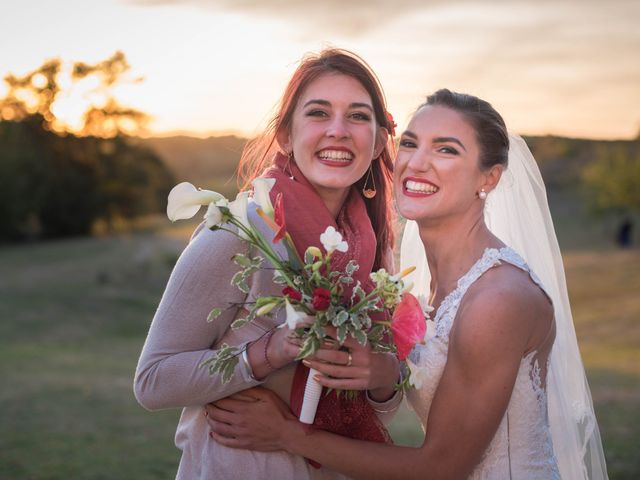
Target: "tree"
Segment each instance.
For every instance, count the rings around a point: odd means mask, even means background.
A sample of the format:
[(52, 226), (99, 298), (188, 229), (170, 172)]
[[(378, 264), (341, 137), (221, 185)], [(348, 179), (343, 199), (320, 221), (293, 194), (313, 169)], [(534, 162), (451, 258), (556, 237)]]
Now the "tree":
[(119, 219), (130, 219), (140, 215), (163, 210), (166, 196), (174, 181), (168, 169), (154, 152), (139, 145), (124, 132), (139, 130), (149, 118), (143, 112), (121, 105), (111, 92), (130, 68), (123, 53), (117, 52), (111, 58), (93, 65), (78, 62), (73, 65), (72, 80), (79, 81), (91, 75), (97, 76), (104, 103), (100, 105), (88, 105), (84, 117), (84, 125), (79, 132), (64, 131), (63, 124), (55, 115), (55, 103), (60, 91), (59, 77), (63, 63), (58, 59), (46, 61), (41, 67), (20, 77), (9, 74), (4, 78), (9, 88), (5, 98), (0, 99), (0, 176), (3, 180), (3, 187), (0, 191), (0, 240), (15, 240), (27, 237), (55, 237), (88, 234), (97, 220), (102, 220), (109, 226)]
[(134, 133), (143, 130), (149, 120), (149, 116), (138, 110), (120, 105), (113, 93), (114, 87), (125, 82), (140, 83), (142, 78), (129, 79), (125, 76), (131, 69), (123, 52), (117, 51), (109, 58), (93, 65), (82, 62), (74, 62), (71, 67), (71, 81), (76, 83), (92, 76), (98, 79), (98, 84), (92, 91), (99, 94), (97, 104), (88, 104), (83, 117), (83, 125), (79, 132), (70, 131), (54, 113), (53, 108), (60, 92), (59, 78), (63, 65), (60, 59), (48, 60), (36, 69), (20, 77), (8, 73), (4, 80), (8, 87), (7, 95), (0, 102), (0, 120), (19, 121), (36, 114), (41, 116), (43, 128), (60, 132), (75, 133), (105, 137), (113, 137), (122, 133)]
[(583, 174), (585, 184), (589, 190), (589, 197), (592, 210), (597, 213), (613, 212), (627, 214), (635, 212), (640, 214), (640, 150), (638, 142), (630, 146), (620, 145), (613, 145), (608, 147), (602, 146), (599, 150), (596, 160), (586, 167)]

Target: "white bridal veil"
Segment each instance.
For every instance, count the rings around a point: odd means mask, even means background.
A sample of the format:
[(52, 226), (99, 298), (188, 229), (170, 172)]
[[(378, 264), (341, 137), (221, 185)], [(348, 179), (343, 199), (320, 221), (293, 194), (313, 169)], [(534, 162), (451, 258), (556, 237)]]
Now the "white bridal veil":
[[(542, 281), (554, 303), (556, 326), (556, 338), (551, 354), (547, 384), (549, 419), (554, 449), (562, 478), (566, 480), (608, 479), (600, 436), (594, 412), (590, 393), (579, 351), (569, 303), (563, 264), (548, 205), (545, 188), (537, 165), (523, 138), (510, 134), (509, 165), (497, 187), (488, 196), (485, 207), (485, 220), (488, 227), (494, 234), (520, 254)], [(414, 276), (414, 294), (429, 294), (430, 276), (423, 245), (419, 237), (417, 225), (412, 221), (407, 221), (401, 245), (401, 266), (418, 265)]]

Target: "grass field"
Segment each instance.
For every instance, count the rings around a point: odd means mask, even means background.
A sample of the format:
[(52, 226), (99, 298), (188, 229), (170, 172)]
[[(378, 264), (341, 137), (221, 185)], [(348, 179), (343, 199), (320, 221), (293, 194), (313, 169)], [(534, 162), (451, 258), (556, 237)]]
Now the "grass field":
[[(174, 477), (179, 455), (172, 442), (179, 411), (148, 413), (134, 401), (131, 385), (134, 369), (149, 323), (177, 254), (185, 243), (186, 228), (156, 236), (147, 234), (3, 247), (0, 251), (0, 470), (1, 479), (153, 479)], [(640, 479), (640, 318), (640, 250), (618, 251), (602, 248), (565, 250), (565, 260), (575, 321), (596, 405), (611, 479)], [(399, 442), (413, 445), (421, 439), (410, 412), (402, 411), (392, 430)]]

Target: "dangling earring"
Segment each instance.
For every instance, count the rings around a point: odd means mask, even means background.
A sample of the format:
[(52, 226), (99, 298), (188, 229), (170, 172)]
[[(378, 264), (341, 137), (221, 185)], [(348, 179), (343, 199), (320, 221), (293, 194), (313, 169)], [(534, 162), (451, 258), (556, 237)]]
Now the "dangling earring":
[[(375, 197), (377, 193), (375, 185), (375, 179), (370, 176), (372, 176), (372, 168), (370, 164), (364, 184), (362, 191), (363, 196), (368, 199), (371, 199)], [(367, 188), (367, 184), (371, 178), (372, 184), (372, 188)]]
[(480, 189), (482, 190), (478, 193), (478, 196), (481, 200), (485, 200), (487, 197), (487, 193), (484, 189)]
[(288, 160), (286, 165), (285, 172), (286, 174), (286, 170), (288, 170), (289, 178), (292, 180), (294, 180), (294, 176), (291, 170), (290, 163), (293, 157), (293, 151), (291, 151), (287, 153)]

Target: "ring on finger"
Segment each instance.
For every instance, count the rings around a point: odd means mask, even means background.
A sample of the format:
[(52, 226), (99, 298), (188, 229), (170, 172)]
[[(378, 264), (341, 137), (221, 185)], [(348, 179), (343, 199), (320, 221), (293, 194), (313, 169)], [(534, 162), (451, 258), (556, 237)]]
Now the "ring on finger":
[(351, 352), (348, 352), (348, 356), (346, 365), (344, 366), (350, 367), (352, 364), (352, 356)]

